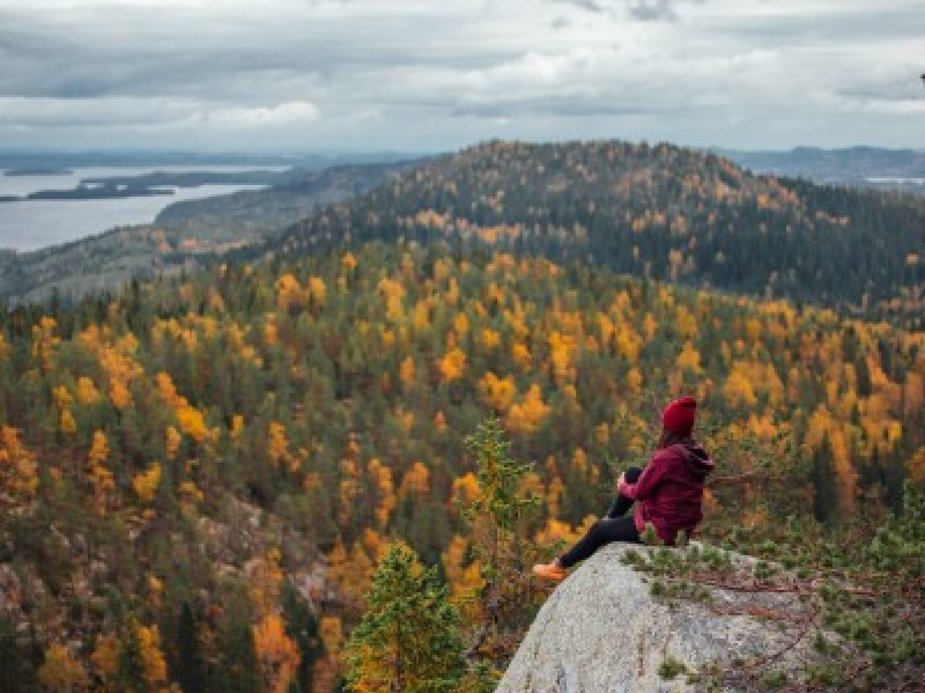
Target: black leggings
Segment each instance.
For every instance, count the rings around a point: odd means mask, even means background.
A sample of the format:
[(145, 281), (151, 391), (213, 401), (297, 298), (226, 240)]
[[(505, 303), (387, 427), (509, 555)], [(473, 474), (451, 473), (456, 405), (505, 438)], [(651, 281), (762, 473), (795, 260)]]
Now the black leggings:
[[(605, 517), (593, 524), (585, 535), (569, 550), (559, 558), (559, 564), (563, 567), (568, 568), (575, 564), (588, 558), (599, 548), (608, 543), (619, 541), (634, 543), (642, 543), (632, 515), (626, 515), (635, 501), (621, 494), (613, 501)], [(642, 472), (640, 468), (632, 467), (625, 472), (625, 478), (628, 483), (636, 483)]]

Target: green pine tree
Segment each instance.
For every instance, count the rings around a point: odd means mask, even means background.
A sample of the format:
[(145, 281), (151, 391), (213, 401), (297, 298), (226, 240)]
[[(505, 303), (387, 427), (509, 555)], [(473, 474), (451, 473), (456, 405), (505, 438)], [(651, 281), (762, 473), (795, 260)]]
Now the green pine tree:
[(435, 693), (455, 690), (463, 672), (463, 643), (458, 631), (459, 617), (454, 607), (449, 603), (447, 587), (437, 581), (435, 569), (423, 569), (414, 551), (404, 544), (392, 544), (376, 572), (368, 599), (368, 610), (352, 634), (347, 646), (348, 686), (366, 691), (402, 691), (408, 693)]
[(256, 655), (253, 642), (253, 632), (251, 627), (248, 625), (241, 628), (232, 642), (226, 657), (229, 666), (223, 673), (228, 677), (226, 685), (217, 689), (238, 693), (254, 693), (262, 690), (261, 680), (259, 674)]
[(292, 683), (298, 686), (301, 691), (311, 691), (313, 687), (313, 679), (312, 675), (315, 662), (325, 651), (319, 635), (318, 620), (309, 608), (309, 604), (301, 596), (291, 583), (287, 582), (283, 586), (282, 603), (285, 616), (287, 635), (295, 641), (299, 648), (301, 655), (296, 680)]
[(518, 462), (511, 455), (511, 443), (507, 440), (498, 420), (492, 417), (479, 425), (475, 433), (466, 439), (466, 446), (476, 457), (479, 492), (464, 512), (473, 538), (473, 550), (479, 562), (483, 584), (476, 597), (482, 612), (477, 623), (469, 624), (467, 636), (471, 665), (481, 660), (489, 665), (488, 669), (504, 669), (508, 660), (532, 621), (541, 596), (530, 580), (530, 565), (536, 561), (548, 559), (529, 538), (529, 523), (535, 516), (539, 503), (538, 499), (521, 491), (521, 482), (533, 465)]
[(184, 602), (179, 618), (177, 636), (178, 660), (178, 670), (175, 678), (185, 692), (190, 693), (203, 690), (204, 683), (203, 670), (203, 664), (194, 616), (188, 602)]
[(29, 639), (23, 643), (18, 636), (13, 622), (4, 615), (0, 619), (0, 693), (17, 693), (21, 691), (32, 691), (38, 688), (36, 675), (44, 660), (44, 653), (33, 623), (29, 629)]
[(838, 489), (838, 482), (832, 454), (832, 447), (827, 435), (825, 435), (818, 449), (813, 453), (812, 460), (811, 478), (814, 490), (813, 501), (813, 512), (817, 521), (828, 524), (837, 519), (839, 514)]
[(24, 666), (26, 662), (22, 650), (17, 641), (14, 626), (8, 618), (2, 617), (0, 621), (0, 693), (13, 693), (18, 690), (26, 690), (23, 683)]

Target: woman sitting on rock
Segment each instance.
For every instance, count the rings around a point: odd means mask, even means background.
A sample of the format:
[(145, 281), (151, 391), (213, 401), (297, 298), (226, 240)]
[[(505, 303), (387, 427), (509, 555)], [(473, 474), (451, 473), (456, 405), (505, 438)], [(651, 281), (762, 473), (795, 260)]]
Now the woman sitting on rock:
[[(566, 577), (568, 568), (588, 558), (600, 547), (614, 541), (641, 543), (641, 534), (648, 523), (652, 524), (658, 536), (668, 545), (674, 545), (677, 534), (682, 530), (690, 535), (702, 518), (702, 502), (705, 479), (714, 468), (714, 463), (702, 446), (691, 438), (697, 403), (692, 397), (684, 397), (671, 402), (662, 413), (663, 430), (655, 453), (644, 470), (633, 467), (621, 475), (617, 483), (618, 495), (604, 519), (598, 520), (572, 548), (551, 563), (534, 565), (533, 572), (543, 578), (558, 581)], [(632, 517), (625, 515), (635, 501), (636, 506)]]

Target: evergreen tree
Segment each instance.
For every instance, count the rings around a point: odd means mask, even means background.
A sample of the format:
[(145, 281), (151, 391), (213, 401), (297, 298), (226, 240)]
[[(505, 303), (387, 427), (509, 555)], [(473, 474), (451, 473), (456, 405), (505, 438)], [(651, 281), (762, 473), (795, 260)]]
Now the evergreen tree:
[(315, 662), (324, 652), (323, 644), (319, 636), (318, 620), (311, 611), (308, 604), (290, 583), (286, 582), (283, 589), (282, 602), (285, 618), (287, 635), (295, 641), (300, 651), (299, 667), (293, 685), (297, 685), (301, 691), (307, 692), (313, 690), (313, 681), (312, 674)]
[(220, 649), (223, 655), (221, 662), (224, 666), (220, 666), (210, 675), (209, 689), (231, 693), (258, 693), (262, 690), (253, 638), (252, 630), (250, 624), (244, 624), (226, 635)]
[(833, 458), (831, 444), (827, 435), (825, 435), (818, 449), (813, 453), (812, 460), (811, 479), (814, 491), (813, 500), (813, 512), (817, 521), (828, 524), (838, 518), (838, 483)]
[(15, 631), (12, 624), (8, 618), (4, 617), (0, 619), (0, 693), (12, 693), (18, 690), (24, 690), (21, 683), (23, 658), (16, 640)]
[(440, 692), (455, 691), (463, 670), (463, 644), (458, 631), (459, 616), (449, 601), (447, 588), (437, 581), (435, 569), (424, 570), (412, 549), (403, 544), (392, 544), (375, 574), (368, 600), (368, 609), (347, 644), (348, 671), (347, 680), (352, 689), (366, 691)]
[(7, 616), (0, 616), (0, 693), (16, 693), (36, 690), (38, 686), (36, 679), (36, 675), (44, 660), (44, 654), (41, 644), (38, 640), (34, 625), (30, 625), (29, 641), (22, 644), (17, 637), (16, 630), (12, 621)]
[(177, 634), (178, 662), (178, 670), (175, 678), (186, 693), (191, 693), (203, 690), (204, 683), (203, 666), (196, 624), (192, 611), (188, 602), (184, 601), (179, 618)]
[(522, 480), (532, 470), (532, 465), (518, 462), (511, 457), (511, 443), (505, 437), (498, 419), (492, 417), (478, 425), (476, 433), (466, 439), (467, 448), (476, 456), (478, 493), (464, 512), (471, 529), (474, 553), (480, 564), (482, 584), (476, 596), (481, 606), (480, 622), (473, 624), (469, 649), (476, 662), (483, 657), (502, 668), (513, 651), (512, 643), (518, 643), (531, 621), (538, 605), (539, 594), (532, 587), (529, 576), (529, 566), (541, 558), (534, 542), (530, 540), (526, 524), (536, 512), (540, 500), (522, 490)]
[(855, 362), (855, 370), (857, 378), (857, 392), (860, 397), (869, 397), (872, 392), (872, 385), (870, 371), (865, 354), (861, 353)]

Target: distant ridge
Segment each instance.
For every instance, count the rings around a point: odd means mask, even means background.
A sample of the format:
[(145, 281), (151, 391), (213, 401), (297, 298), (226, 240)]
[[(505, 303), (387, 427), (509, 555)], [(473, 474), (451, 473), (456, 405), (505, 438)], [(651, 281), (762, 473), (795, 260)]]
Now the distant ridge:
[[(838, 149), (826, 149), (800, 145), (788, 151), (743, 151), (719, 149), (713, 151), (755, 172), (808, 178), (817, 182), (871, 185), (871, 179), (895, 178), (900, 179), (925, 179), (925, 151), (910, 149), (889, 149), (866, 146), (860, 146)], [(919, 192), (925, 192), (923, 185)]]
[(770, 298), (784, 298), (850, 310), (878, 309), (879, 314), (900, 314), (921, 325), (925, 282), (925, 199), (817, 185), (804, 181), (754, 175), (718, 155), (665, 144), (654, 145), (604, 141), (539, 144), (494, 141), (465, 149), (457, 154), (438, 157), (363, 196), (328, 208), (297, 224), (263, 248), (265, 253), (288, 255), (311, 253), (328, 246), (362, 241), (411, 239), (424, 243), (438, 241), (460, 246), (483, 245), (545, 255), (555, 260), (577, 259), (602, 264), (618, 272)]

